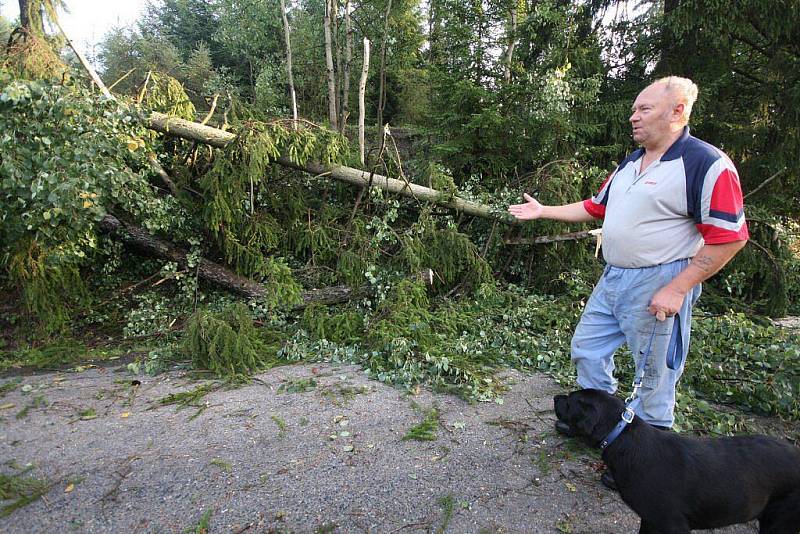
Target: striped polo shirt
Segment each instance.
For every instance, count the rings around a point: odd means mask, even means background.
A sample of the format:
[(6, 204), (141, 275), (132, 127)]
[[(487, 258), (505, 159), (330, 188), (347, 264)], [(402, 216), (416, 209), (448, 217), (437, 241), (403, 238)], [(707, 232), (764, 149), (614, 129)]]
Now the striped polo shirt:
[(603, 219), (602, 231), (603, 235), (602, 248), (605, 261), (611, 265), (625, 268), (648, 267), (694, 256), (703, 244), (719, 244), (748, 239), (749, 235), (744, 215), (742, 193), (737, 171), (728, 157), (717, 148), (690, 135), (688, 125), (680, 137), (658, 161), (652, 163), (644, 172), (640, 172), (644, 149), (640, 148), (627, 157), (604, 182), (595, 196), (584, 201), (585, 210), (595, 218)]

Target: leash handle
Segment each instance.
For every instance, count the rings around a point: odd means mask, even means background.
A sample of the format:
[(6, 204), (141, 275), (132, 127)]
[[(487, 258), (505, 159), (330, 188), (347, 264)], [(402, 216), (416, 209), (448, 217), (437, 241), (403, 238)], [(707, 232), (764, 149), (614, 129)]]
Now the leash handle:
[(673, 330), (667, 350), (667, 365), (669, 369), (676, 370), (680, 368), (684, 357), (682, 335), (681, 329), (680, 316), (676, 313), (674, 320)]

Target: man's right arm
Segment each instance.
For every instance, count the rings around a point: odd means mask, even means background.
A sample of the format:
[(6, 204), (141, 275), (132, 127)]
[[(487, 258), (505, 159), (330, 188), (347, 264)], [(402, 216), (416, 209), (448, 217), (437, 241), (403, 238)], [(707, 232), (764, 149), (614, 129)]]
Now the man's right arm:
[(583, 201), (565, 205), (555, 206), (545, 206), (541, 204), (535, 199), (527, 194), (524, 194), (525, 204), (509, 205), (508, 212), (516, 218), (520, 220), (533, 220), (542, 218), (574, 223), (585, 222), (589, 222), (596, 219), (585, 209)]

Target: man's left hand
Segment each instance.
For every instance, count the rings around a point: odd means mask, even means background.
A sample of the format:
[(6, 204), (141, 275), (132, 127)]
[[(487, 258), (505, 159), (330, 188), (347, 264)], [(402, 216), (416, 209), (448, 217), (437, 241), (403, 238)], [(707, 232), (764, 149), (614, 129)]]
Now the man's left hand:
[(648, 309), (649, 313), (655, 315), (659, 321), (663, 321), (668, 317), (673, 316), (678, 313), (682, 306), (685, 298), (685, 293), (673, 288), (669, 284), (657, 291), (651, 300)]

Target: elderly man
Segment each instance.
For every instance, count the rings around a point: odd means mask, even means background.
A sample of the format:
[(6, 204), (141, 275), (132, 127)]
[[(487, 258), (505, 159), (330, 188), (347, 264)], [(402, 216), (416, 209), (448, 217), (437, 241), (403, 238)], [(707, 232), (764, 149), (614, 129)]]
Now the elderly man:
[[(688, 124), (698, 87), (687, 78), (669, 77), (656, 81), (641, 92), (633, 104), (630, 120), (634, 139), (641, 147), (624, 159), (591, 199), (562, 206), (545, 206), (525, 193), (526, 203), (508, 207), (508, 211), (521, 221), (543, 218), (580, 223), (602, 218), (602, 246), (606, 267), (585, 308), (572, 340), (571, 355), (577, 369), (578, 386), (615, 393), (617, 384), (613, 376), (615, 352), (625, 341), (635, 358), (636, 376), (643, 376), (637, 415), (652, 425), (668, 430), (674, 422), (675, 387), (683, 369), (683, 356), (688, 353), (692, 307), (701, 293), (701, 283), (722, 268), (745, 244), (749, 236), (743, 212), (742, 193), (736, 169), (728, 157), (717, 148), (690, 135)], [(615, 490), (614, 480), (607, 471), (602, 478), (603, 483)], [(571, 429), (557, 422), (557, 430), (568, 435)]]

